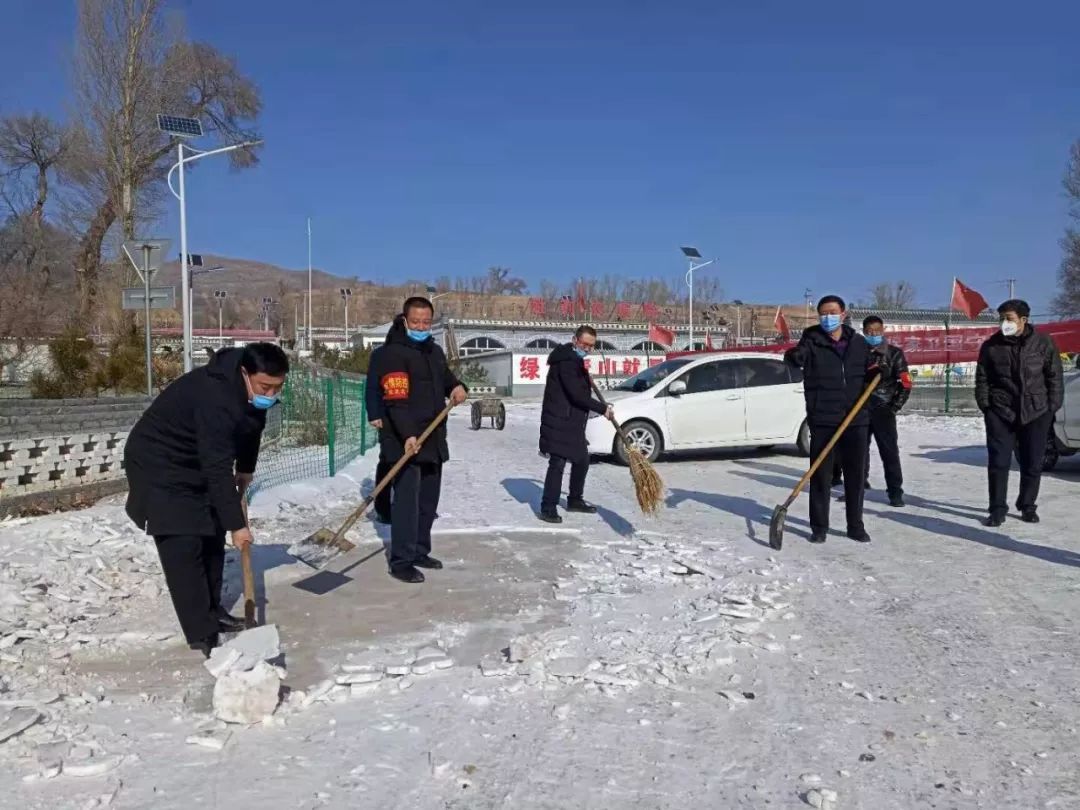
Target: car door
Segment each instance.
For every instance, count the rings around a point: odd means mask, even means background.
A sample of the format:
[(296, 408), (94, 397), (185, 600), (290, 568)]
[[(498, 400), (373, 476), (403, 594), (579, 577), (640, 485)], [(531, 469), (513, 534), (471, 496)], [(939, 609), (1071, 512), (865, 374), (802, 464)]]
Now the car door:
[(777, 358), (744, 358), (737, 361), (745, 400), (747, 441), (752, 442), (776, 442), (789, 439), (796, 434), (805, 416), (805, 403), (800, 372)]
[[(1062, 410), (1064, 418), (1063, 431), (1068, 445), (1072, 447), (1080, 447), (1080, 374), (1065, 375), (1064, 388), (1064, 402)], [(1062, 419), (1062, 413), (1058, 412), (1058, 419)]]
[[(666, 412), (668, 429), (667, 446), (673, 449), (701, 448), (740, 443), (745, 433), (745, 414), (743, 398), (734, 361), (726, 359), (719, 359), (689, 368), (673, 380), (666, 389)], [(671, 387), (677, 380), (686, 384), (685, 393), (671, 394)]]

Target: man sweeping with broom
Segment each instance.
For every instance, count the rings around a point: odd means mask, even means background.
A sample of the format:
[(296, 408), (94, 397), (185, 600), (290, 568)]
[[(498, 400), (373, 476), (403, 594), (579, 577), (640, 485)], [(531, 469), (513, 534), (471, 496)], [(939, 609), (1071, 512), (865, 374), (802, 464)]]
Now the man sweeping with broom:
[(613, 408), (593, 398), (590, 379), (584, 360), (595, 348), (597, 337), (595, 329), (584, 324), (576, 330), (573, 341), (555, 348), (548, 357), (548, 372), (542, 407), (539, 450), (549, 460), (539, 516), (542, 521), (555, 524), (563, 522), (558, 510), (565, 467), (569, 462), (571, 467), (567, 511), (591, 514), (598, 510), (584, 499), (584, 488), (589, 466), (589, 452), (585, 434), (589, 413), (600, 414), (614, 421)]

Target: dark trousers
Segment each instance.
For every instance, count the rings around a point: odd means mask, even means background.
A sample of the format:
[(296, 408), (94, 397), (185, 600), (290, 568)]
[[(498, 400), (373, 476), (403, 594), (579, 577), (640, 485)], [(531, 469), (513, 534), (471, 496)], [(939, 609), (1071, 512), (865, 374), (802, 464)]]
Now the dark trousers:
[[(903, 476), (898, 441), (897, 420), (896, 415), (889, 407), (881, 407), (870, 412), (870, 435), (875, 441), (884, 470), (887, 492), (890, 497), (903, 495)], [(870, 461), (870, 441), (867, 441), (866, 468), (868, 476)]]
[[(549, 462), (545, 480), (541, 505), (541, 511), (551, 511), (557, 508), (561, 493), (564, 471), (568, 462), (566, 458), (552, 454), (549, 458)], [(589, 462), (587, 457), (585, 461), (572, 463), (569, 486), (568, 501), (583, 500), (585, 482), (589, 468)]]
[[(848, 533), (857, 533), (863, 530), (863, 508), (869, 435), (868, 426), (851, 426), (844, 433), (833, 450), (820, 466), (810, 482), (810, 520), (812, 531), (826, 531), (829, 527), (830, 495), (835, 463), (842, 470), (845, 493), (845, 504)], [(811, 426), (811, 458), (816, 459), (822, 452), (836, 430), (836, 426)]]
[(215, 536), (176, 535), (155, 536), (155, 541), (172, 601), (183, 632), (189, 644), (202, 641), (219, 632), (218, 627), (225, 555), (225, 538), (223, 534)]
[(388, 557), (390, 570), (400, 570), (408, 567), (431, 553), (431, 532), (438, 506), (441, 488), (441, 463), (422, 463), (414, 461), (404, 467), (394, 481), (393, 503), (391, 509), (391, 543)]
[(1016, 505), (1021, 512), (1035, 508), (1040, 488), (1042, 471), (1048, 435), (1053, 421), (1053, 413), (1047, 413), (1025, 425), (1010, 424), (992, 410), (985, 413), (986, 438), (988, 454), (989, 513), (1004, 515), (1008, 510), (1008, 480), (1014, 450), (1020, 467), (1020, 490)]
[[(382, 490), (375, 499), (374, 504), (374, 509), (377, 514), (383, 517), (389, 517), (391, 514), (391, 509), (393, 482)], [(386, 461), (385, 457), (380, 453), (380, 457), (376, 468), (375, 477), (376, 485), (385, 478), (393, 466), (393, 463)]]

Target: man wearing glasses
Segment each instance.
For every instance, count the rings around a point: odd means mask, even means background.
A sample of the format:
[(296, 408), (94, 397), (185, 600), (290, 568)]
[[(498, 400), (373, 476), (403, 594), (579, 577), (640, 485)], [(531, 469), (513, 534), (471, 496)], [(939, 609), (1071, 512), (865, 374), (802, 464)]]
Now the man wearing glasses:
[(565, 465), (571, 463), (571, 471), (567, 507), (567, 511), (591, 514), (598, 510), (584, 499), (584, 488), (589, 466), (589, 450), (585, 435), (589, 413), (603, 414), (607, 419), (614, 419), (613, 409), (593, 397), (589, 374), (585, 367), (585, 359), (595, 348), (597, 337), (595, 329), (584, 324), (576, 330), (573, 341), (555, 348), (548, 357), (548, 371), (543, 400), (539, 445), (540, 453), (549, 459), (539, 517), (542, 521), (555, 524), (563, 522), (557, 508), (560, 498)]

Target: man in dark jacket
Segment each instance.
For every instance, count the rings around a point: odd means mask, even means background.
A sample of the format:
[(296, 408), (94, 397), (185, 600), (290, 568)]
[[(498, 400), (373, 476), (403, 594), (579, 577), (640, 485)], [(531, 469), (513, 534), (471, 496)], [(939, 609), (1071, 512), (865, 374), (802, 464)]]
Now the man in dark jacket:
[[(912, 386), (912, 381), (906, 357), (900, 348), (889, 343), (886, 337), (883, 320), (874, 314), (865, 318), (863, 322), (863, 334), (870, 347), (872, 355), (871, 364), (876, 365), (882, 377), (869, 402), (870, 436), (876, 442), (884, 471), (889, 502), (892, 507), (904, 507), (903, 476), (898, 441), (897, 416), (909, 399)], [(838, 468), (833, 481), (833, 487), (839, 483), (840, 472)], [(868, 441), (866, 468), (868, 476), (870, 462)]]
[(229, 615), (220, 603), (225, 551), (225, 533), (231, 532), (233, 545), (240, 551), (253, 542), (242, 501), (255, 469), (267, 410), (276, 403), (289, 369), (288, 359), (278, 345), (257, 342), (242, 349), (226, 349), (215, 354), (206, 366), (187, 373), (162, 391), (131, 430), (125, 448), (125, 470), (129, 485), (127, 512), (132, 520), (155, 540), (165, 577), (181, 627), (190, 646), (208, 655), (218, 642), (219, 633), (243, 629), (242, 621)]
[(446, 423), (441, 424), (422, 446), (418, 447), (418, 437), (444, 409), (447, 397), (456, 405), (466, 401), (468, 391), (449, 368), (445, 354), (430, 335), (434, 315), (432, 303), (427, 298), (413, 297), (405, 301), (402, 318), (396, 319), (388, 334), (379, 361), (380, 384), (385, 411), (383, 428), (380, 432), (381, 452), (391, 466), (405, 454), (411, 459), (395, 479), (391, 515), (391, 543), (388, 556), (390, 574), (403, 582), (422, 583), (425, 577), (417, 568), (442, 569), (442, 563), (431, 555), (431, 530), (436, 515), (440, 493), (442, 465), (449, 459)]
[(976, 373), (976, 401), (985, 418), (988, 459), (989, 516), (984, 523), (989, 526), (1001, 526), (1008, 512), (1007, 499), (1008, 479), (1013, 451), (1017, 449), (1021, 471), (1019, 495), (1016, 506), (1025, 522), (1038, 523), (1037, 502), (1047, 439), (1056, 413), (1063, 404), (1063, 373), (1060, 355), (1051, 337), (1035, 331), (1029, 321), (1031, 307), (1023, 300), (1008, 300), (997, 309), (1001, 319), (1001, 330), (986, 340), (980, 350)]
[[(383, 431), (385, 424), (385, 411), (380, 384), (381, 377), (380, 366), (380, 358), (383, 351), (383, 346), (376, 346), (370, 354), (368, 371), (366, 379), (365, 394), (366, 415), (370, 426), (376, 430)], [(392, 485), (381, 490), (374, 503), (375, 520), (380, 523), (389, 524), (391, 520)], [(380, 442), (380, 454), (375, 475), (376, 484), (382, 480), (389, 472), (393, 464), (387, 461)]]
[[(818, 457), (856, 403), (869, 380), (874, 360), (866, 339), (845, 323), (846, 305), (839, 296), (825, 296), (818, 304), (819, 324), (805, 329), (798, 345), (785, 353), (785, 360), (803, 370), (807, 418), (811, 434), (811, 459)], [(863, 523), (863, 505), (868, 449), (869, 413), (863, 408), (833, 448), (843, 472), (848, 537), (859, 542), (871, 541)], [(830, 487), (833, 474), (833, 457), (825, 459), (810, 482), (810, 504), (811, 542), (824, 543), (829, 527)]]
[(589, 450), (585, 435), (589, 413), (601, 414), (613, 420), (613, 409), (594, 398), (584, 360), (595, 347), (597, 335), (591, 326), (581, 326), (576, 331), (573, 342), (557, 347), (548, 356), (548, 371), (542, 407), (539, 449), (549, 460), (539, 516), (544, 522), (561, 523), (562, 519), (557, 510), (565, 467), (568, 461), (571, 465), (567, 510), (572, 512), (595, 513), (597, 508), (584, 500), (584, 488), (589, 466)]

